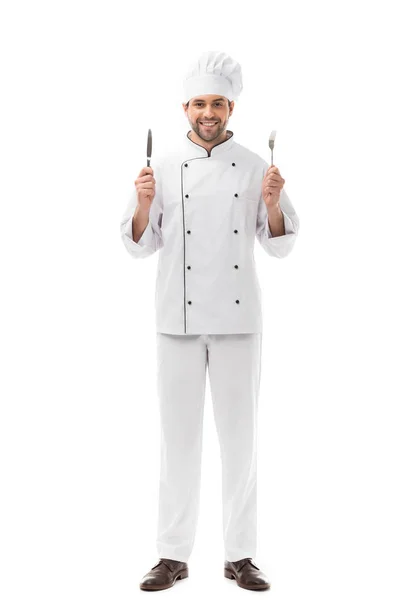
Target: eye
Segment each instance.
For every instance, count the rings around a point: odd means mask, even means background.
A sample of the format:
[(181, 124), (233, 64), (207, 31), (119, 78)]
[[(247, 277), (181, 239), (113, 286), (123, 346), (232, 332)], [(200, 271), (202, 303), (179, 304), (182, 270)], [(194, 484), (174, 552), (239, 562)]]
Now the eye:
[[(219, 106), (223, 106), (222, 102), (217, 102), (214, 104), (218, 104)], [(202, 106), (202, 103), (198, 102), (199, 103), (195, 103), (196, 106)]]

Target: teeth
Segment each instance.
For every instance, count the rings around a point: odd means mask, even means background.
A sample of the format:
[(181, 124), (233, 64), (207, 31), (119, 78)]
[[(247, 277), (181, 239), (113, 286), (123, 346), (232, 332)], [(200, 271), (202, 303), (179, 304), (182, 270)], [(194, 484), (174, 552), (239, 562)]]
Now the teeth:
[(201, 124), (208, 125), (213, 125), (216, 123), (212, 122), (201, 122)]

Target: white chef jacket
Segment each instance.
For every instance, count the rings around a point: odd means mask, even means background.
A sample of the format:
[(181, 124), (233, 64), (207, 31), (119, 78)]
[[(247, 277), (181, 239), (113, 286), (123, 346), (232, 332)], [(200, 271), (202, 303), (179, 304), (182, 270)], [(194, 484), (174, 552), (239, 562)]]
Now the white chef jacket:
[(269, 229), (267, 208), (262, 195), (262, 181), (269, 165), (264, 159), (235, 141), (233, 131), (227, 130), (229, 138), (213, 147), (210, 151), (190, 139), (187, 132), (180, 145), (157, 160), (152, 159), (151, 164), (156, 182), (156, 193), (149, 212), (149, 222), (137, 244), (132, 237), (132, 220), (137, 204), (136, 188), (130, 199), (120, 224), (122, 241), (133, 258), (145, 258), (159, 250), (155, 295), (156, 325), (157, 332), (173, 334), (224, 334), (261, 332), (263, 327), (260, 287), (253, 254), (255, 237), (270, 256), (284, 258), (292, 251), (299, 229), (299, 219), (285, 191), (281, 189), (280, 206), (284, 217), (285, 235), (273, 237)]

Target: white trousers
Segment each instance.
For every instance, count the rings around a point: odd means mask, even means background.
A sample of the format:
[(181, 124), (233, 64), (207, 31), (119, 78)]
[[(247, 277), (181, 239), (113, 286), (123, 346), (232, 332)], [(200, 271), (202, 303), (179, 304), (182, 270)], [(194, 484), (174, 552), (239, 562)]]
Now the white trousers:
[(257, 414), (261, 367), (262, 333), (193, 335), (171, 335), (157, 332), (157, 381), (160, 413), (161, 447), (157, 549), (160, 557), (187, 562), (193, 547), (199, 510), (203, 419), (207, 366), (208, 371), (215, 423), (219, 440), (222, 471), (223, 534), (226, 561), (235, 561), (245, 557), (255, 557), (257, 530)]

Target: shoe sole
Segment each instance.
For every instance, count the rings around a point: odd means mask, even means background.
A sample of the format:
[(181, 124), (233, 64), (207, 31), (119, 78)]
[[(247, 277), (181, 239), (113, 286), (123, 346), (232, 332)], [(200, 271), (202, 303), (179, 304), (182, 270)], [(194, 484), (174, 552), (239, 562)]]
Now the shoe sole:
[(156, 591), (160, 590), (167, 589), (173, 586), (177, 580), (187, 578), (188, 576), (188, 569), (184, 569), (184, 570), (178, 573), (175, 578), (170, 584), (166, 585), (144, 585), (140, 584), (140, 589), (144, 590), (145, 591)]
[(224, 576), (229, 579), (234, 579), (239, 587), (255, 591), (259, 590), (261, 591), (270, 589), (270, 583), (254, 585), (253, 586), (249, 585), (245, 585), (240, 582), (236, 577), (236, 576), (233, 571), (230, 570), (225, 568), (224, 571)]

